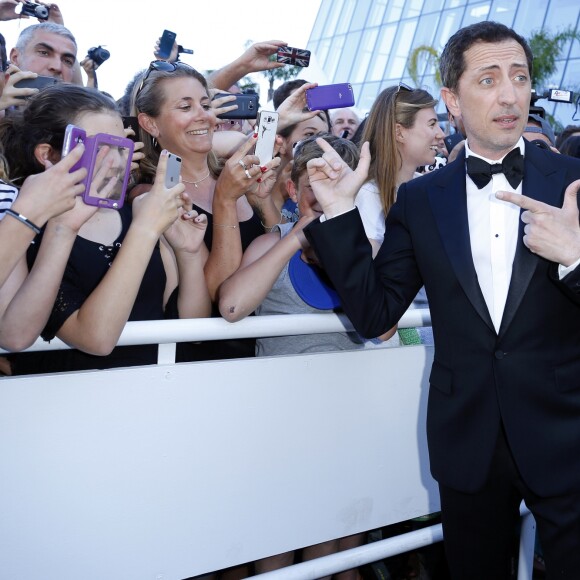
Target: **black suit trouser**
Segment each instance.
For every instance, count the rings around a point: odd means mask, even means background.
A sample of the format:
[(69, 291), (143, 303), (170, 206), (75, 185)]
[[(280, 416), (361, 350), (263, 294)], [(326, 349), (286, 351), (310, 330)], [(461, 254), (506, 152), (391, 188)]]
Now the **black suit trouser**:
[(508, 445), (502, 428), (499, 434), (489, 476), (483, 489), (475, 493), (463, 493), (442, 485), (438, 486), (440, 491), (444, 540), (452, 580), (507, 580), (511, 578), (512, 555), (517, 551), (517, 533), (519, 522), (519, 506), (523, 498), (535, 518), (546, 565), (547, 579), (579, 580), (580, 576), (580, 492), (548, 498), (538, 496), (531, 491), (522, 480)]

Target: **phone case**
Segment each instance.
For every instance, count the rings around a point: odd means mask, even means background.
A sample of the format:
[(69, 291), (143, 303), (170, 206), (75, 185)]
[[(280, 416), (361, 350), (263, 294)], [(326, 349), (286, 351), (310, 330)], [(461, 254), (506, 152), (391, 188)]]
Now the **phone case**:
[(278, 113), (271, 111), (261, 111), (257, 127), (258, 135), (256, 142), (254, 154), (258, 157), (262, 166), (272, 160), (277, 130), (278, 118)]
[(308, 50), (295, 48), (287, 46), (285, 47), (280, 47), (277, 51), (277, 62), (294, 66), (308, 67), (310, 62), (311, 52)]
[(176, 37), (176, 33), (168, 30), (164, 30), (160, 40), (159, 49), (156, 56), (162, 59), (166, 59), (170, 56)]
[(306, 99), (308, 110), (324, 110), (349, 107), (354, 106), (355, 102), (353, 90), (350, 83), (342, 83), (338, 84), (319, 86), (306, 90)]
[[(23, 79), (14, 84), (14, 88), (35, 88), (41, 90), (46, 87), (51, 86), (57, 83), (59, 81), (54, 77), (42, 76), (38, 76), (35, 78), (31, 78)], [(17, 98), (25, 99), (30, 97), (19, 97)]]
[[(103, 133), (88, 137), (83, 129), (72, 125), (68, 125), (65, 132), (62, 152), (63, 156), (69, 153), (78, 143), (83, 142), (85, 146), (85, 150), (80, 160), (70, 171), (72, 172), (82, 167), (87, 168), (87, 175), (83, 181), (85, 189), (82, 195), (84, 203), (100, 207), (119, 209), (123, 206), (128, 182), (131, 170), (130, 166), (134, 148), (133, 142), (129, 139)], [(113, 162), (112, 166), (106, 171), (100, 171), (99, 165), (103, 156), (99, 156), (100, 149), (106, 146)], [(91, 195), (91, 183), (99, 192), (103, 195)]]
[(170, 152), (168, 152), (167, 168), (166, 171), (164, 184), (165, 188), (169, 189), (180, 183), (180, 177), (181, 167), (182, 161), (180, 157)]
[[(231, 105), (236, 104), (239, 108), (217, 116), (220, 119), (256, 119), (258, 114), (258, 94), (235, 94), (236, 100), (226, 104)], [(218, 93), (213, 98), (228, 96), (228, 93)]]

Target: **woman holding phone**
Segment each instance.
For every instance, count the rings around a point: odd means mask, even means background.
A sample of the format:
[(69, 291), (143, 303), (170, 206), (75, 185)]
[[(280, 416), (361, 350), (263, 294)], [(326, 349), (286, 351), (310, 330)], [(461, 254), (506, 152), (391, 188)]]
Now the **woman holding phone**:
[[(208, 226), (204, 241), (210, 253), (205, 266), (205, 276), (211, 297), (214, 301), (220, 284), (239, 268), (243, 251), (255, 238), (264, 233), (264, 227), (275, 225), (264, 220), (264, 214), (256, 210), (256, 204), (270, 203), (268, 182), (275, 179), (274, 169), (280, 162), (276, 158), (261, 167), (257, 157), (251, 153), (256, 140), (253, 135), (246, 139), (225, 163), (217, 158), (212, 149), (213, 134), (217, 123), (214, 105), (222, 107), (222, 112), (236, 108), (226, 103), (232, 96), (219, 98), (212, 103), (207, 83), (203, 75), (188, 65), (178, 62), (153, 61), (136, 84), (132, 100), (132, 115), (137, 117), (141, 128), (140, 141), (144, 142), (145, 158), (140, 163), (139, 191), (147, 190), (155, 177), (160, 153), (164, 148), (179, 156), (182, 160), (181, 173), (182, 182), (195, 210), (207, 214)], [(251, 338), (243, 340), (179, 344), (177, 360), (182, 361), (254, 356), (255, 341)], [(219, 315), (216, 308), (213, 315)]]
[[(191, 209), (191, 204), (180, 183), (169, 190), (163, 185), (168, 152), (164, 152), (159, 158), (159, 174), (150, 191), (119, 210), (86, 205), (77, 196), (75, 209), (78, 213), (78, 230), (51, 315), (42, 335), (47, 341), (56, 335), (76, 350), (19, 355), (15, 357), (15, 374), (119, 367), (156, 363), (157, 345), (114, 347), (127, 320), (154, 320), (164, 318), (169, 311), (182, 318), (208, 316), (211, 304), (202, 270), (207, 256), (203, 243), (206, 220)], [(7, 155), (13, 182), (41, 172), (60, 160), (66, 125), (73, 124), (84, 130), (88, 137), (103, 132), (123, 138), (124, 132), (122, 120), (114, 101), (96, 90), (68, 85), (56, 85), (31, 98), (22, 116), (5, 119), (0, 133), (3, 143), (11, 143)], [(34, 263), (34, 249), (29, 255), (29, 263)]]

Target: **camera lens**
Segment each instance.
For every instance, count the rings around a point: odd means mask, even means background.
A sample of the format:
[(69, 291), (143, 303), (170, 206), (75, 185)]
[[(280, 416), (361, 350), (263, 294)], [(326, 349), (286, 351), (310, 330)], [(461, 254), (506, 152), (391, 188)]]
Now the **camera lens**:
[(48, 17), (49, 11), (47, 7), (40, 5), (36, 7), (34, 12), (36, 17), (42, 19), (47, 19)]

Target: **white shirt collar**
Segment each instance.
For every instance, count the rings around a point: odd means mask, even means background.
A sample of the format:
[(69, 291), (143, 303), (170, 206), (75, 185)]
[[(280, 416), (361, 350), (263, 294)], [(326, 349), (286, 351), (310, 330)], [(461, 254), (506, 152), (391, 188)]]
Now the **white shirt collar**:
[[(479, 158), (491, 164), (501, 163), (507, 154), (511, 153), (511, 150), (506, 153), (502, 158), (495, 160), (489, 159), (482, 156), (472, 151), (469, 147), (469, 142), (467, 139), (465, 146), (465, 154), (466, 158), (469, 156), (474, 156)], [(521, 137), (516, 144), (512, 149), (512, 150), (519, 146), (522, 156), (525, 152), (525, 145), (523, 137)]]

